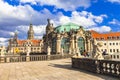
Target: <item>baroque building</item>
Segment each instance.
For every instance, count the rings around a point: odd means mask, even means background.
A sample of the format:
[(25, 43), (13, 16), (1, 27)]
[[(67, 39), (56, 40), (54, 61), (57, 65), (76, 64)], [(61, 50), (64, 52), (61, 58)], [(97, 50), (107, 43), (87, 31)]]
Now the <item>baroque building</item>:
[(83, 28), (83, 27), (73, 23), (69, 23), (55, 27), (54, 27), (52, 23), (50, 23), (50, 19), (46, 20), (48, 21), (48, 23), (46, 27), (46, 33), (43, 37), (44, 50), (47, 54), (47, 48), (50, 47), (51, 49), (51, 54), (70, 54), (79, 53), (82, 49), (82, 51), (86, 50), (86, 51), (90, 52), (90, 51), (92, 48), (92, 41), (89, 39), (91, 39), (91, 35), (90, 31), (85, 31)]
[(14, 54), (27, 53), (27, 52), (29, 48), (30, 53), (41, 53), (43, 51), (42, 48), (43, 44), (43, 40), (34, 39), (34, 32), (32, 24), (30, 24), (28, 32), (28, 35), (26, 40), (20, 40), (18, 39), (18, 35), (16, 31), (14, 35), (15, 36), (12, 36), (14, 37), (9, 40), (8, 48), (9, 52), (8, 50), (9, 54)]
[(120, 32), (113, 32), (103, 33), (99, 33), (97, 32), (92, 30), (91, 33), (92, 38), (96, 39), (97, 44), (98, 42), (102, 42), (103, 44), (103, 46), (101, 48), (101, 52), (106, 51), (106, 53), (111, 54), (115, 54), (120, 53)]

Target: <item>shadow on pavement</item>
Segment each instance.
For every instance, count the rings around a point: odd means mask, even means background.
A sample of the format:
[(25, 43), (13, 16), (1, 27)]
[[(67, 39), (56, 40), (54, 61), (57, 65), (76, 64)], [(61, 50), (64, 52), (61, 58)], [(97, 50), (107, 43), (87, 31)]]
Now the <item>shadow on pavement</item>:
[(66, 62), (64, 63), (68, 63), (64, 65), (60, 64), (56, 64), (52, 63), (49, 65), (47, 66), (50, 66), (58, 68), (62, 68), (76, 71), (83, 72), (83, 73), (95, 76), (102, 78), (103, 80), (120, 80), (120, 79), (118, 79), (118, 78), (105, 75), (103, 75), (95, 73), (90, 72), (83, 70), (72, 68), (71, 64), (69, 64), (71, 62)]

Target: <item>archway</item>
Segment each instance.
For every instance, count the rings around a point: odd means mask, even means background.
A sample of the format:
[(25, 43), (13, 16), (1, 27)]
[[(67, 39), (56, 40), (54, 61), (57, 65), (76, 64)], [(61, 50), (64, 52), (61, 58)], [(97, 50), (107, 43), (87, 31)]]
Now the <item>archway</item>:
[(63, 52), (66, 53), (70, 52), (69, 51), (70, 42), (69, 38), (64, 37), (63, 39), (62, 37), (61, 44), (61, 48), (63, 48)]
[(78, 47), (81, 54), (85, 49), (85, 42), (83, 37), (79, 37), (77, 43), (78, 43)]

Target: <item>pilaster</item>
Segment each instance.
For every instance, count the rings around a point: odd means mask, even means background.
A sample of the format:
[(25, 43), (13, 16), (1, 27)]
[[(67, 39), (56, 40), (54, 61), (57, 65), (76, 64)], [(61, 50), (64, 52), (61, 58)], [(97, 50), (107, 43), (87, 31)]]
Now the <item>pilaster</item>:
[(61, 39), (60, 34), (57, 34), (57, 38), (56, 45), (56, 53), (60, 53), (61, 51)]

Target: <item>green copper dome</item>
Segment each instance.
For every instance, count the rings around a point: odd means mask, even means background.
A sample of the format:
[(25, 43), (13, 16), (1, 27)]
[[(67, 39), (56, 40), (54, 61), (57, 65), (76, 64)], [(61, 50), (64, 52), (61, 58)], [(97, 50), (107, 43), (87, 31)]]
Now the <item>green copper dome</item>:
[(80, 26), (76, 24), (72, 23), (66, 23), (68, 24), (57, 26), (55, 29), (55, 31), (60, 32), (60, 33), (66, 31), (64, 32), (69, 32), (71, 29), (76, 30), (80, 28)]

